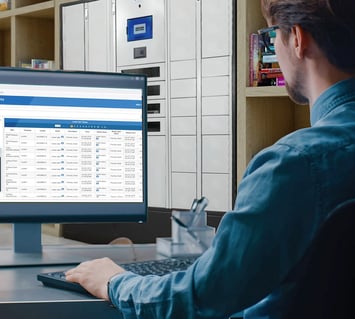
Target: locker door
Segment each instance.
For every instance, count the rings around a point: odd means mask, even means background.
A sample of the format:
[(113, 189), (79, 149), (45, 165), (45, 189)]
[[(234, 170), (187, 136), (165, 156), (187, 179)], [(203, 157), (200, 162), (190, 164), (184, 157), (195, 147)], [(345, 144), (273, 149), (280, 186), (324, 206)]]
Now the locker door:
[(172, 0), (170, 3), (170, 12), (169, 19), (170, 25), (170, 42), (171, 50), (170, 57), (171, 61), (195, 59), (196, 57), (196, 5), (195, 1), (185, 0)]
[(87, 2), (86, 36), (86, 71), (104, 71), (115, 72), (115, 40), (114, 36), (115, 32), (114, 10), (111, 1), (105, 0), (98, 0), (98, 1)]
[(167, 158), (166, 133), (166, 123), (164, 119), (149, 119), (148, 126), (148, 203), (149, 207), (167, 207), (168, 196), (167, 193), (168, 186), (167, 181), (167, 164), (166, 156)]
[(201, 2), (202, 8), (202, 57), (204, 58), (208, 57), (229, 55), (231, 50), (230, 46), (232, 30), (231, 15), (232, 5), (230, 0), (204, 0)]
[(77, 5), (62, 6), (62, 46), (63, 68), (65, 70), (78, 70), (82, 71), (85, 70), (85, 44), (84, 19), (84, 4), (75, 4)]

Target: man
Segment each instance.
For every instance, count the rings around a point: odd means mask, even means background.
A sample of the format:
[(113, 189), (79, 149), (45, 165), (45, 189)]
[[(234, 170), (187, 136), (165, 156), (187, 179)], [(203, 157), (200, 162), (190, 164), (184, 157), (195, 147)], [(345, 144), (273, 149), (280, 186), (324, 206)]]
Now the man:
[[(282, 307), (278, 302), (292, 285), (283, 280), (303, 254), (314, 234), (331, 210), (346, 199), (355, 198), (354, 170), (355, 164), (355, 0), (262, 0), (262, 9), (267, 22), (276, 31), (275, 50), (287, 84), (287, 89), (291, 98), (300, 104), (309, 103), (311, 114), (311, 127), (297, 131), (281, 139), (272, 146), (258, 153), (250, 163), (239, 187), (234, 210), (225, 214), (221, 222), (212, 245), (186, 272), (178, 272), (162, 277), (153, 276), (143, 277), (125, 271), (107, 258), (86, 262), (67, 272), (67, 280), (78, 282), (97, 297), (108, 299), (119, 308), (125, 318), (227, 318), (232, 314), (247, 308), (244, 314), (245, 318), (282, 318)], [(110, 281), (109, 290), (106, 284)]]

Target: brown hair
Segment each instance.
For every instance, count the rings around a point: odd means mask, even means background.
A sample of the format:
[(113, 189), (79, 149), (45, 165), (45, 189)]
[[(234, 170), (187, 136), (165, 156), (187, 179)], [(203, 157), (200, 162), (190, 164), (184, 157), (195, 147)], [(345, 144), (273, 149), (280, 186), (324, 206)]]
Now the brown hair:
[(284, 35), (288, 35), (294, 25), (299, 25), (305, 30), (310, 33), (331, 64), (335, 65), (339, 69), (347, 73), (355, 73), (355, 0), (261, 0), (262, 11), (265, 19), (271, 23), (279, 26)]

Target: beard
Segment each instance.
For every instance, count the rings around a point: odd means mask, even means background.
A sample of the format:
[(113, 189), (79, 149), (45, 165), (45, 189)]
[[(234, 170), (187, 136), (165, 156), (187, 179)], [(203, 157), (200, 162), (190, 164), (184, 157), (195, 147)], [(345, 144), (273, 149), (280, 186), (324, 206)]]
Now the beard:
[(290, 98), (296, 103), (300, 105), (308, 105), (309, 103), (309, 99), (302, 93), (304, 90), (303, 84), (304, 82), (301, 74), (299, 70), (295, 75), (293, 81), (288, 82), (287, 80), (286, 83), (286, 89)]

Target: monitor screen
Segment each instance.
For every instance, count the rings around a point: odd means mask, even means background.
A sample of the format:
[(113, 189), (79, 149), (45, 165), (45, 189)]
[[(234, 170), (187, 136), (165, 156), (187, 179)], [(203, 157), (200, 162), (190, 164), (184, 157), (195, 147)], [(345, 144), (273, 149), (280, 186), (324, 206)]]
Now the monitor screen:
[(0, 68), (0, 222), (15, 223), (113, 222), (118, 221), (145, 221), (147, 212), (147, 172), (146, 83), (146, 76), (111, 73), (53, 71)]

